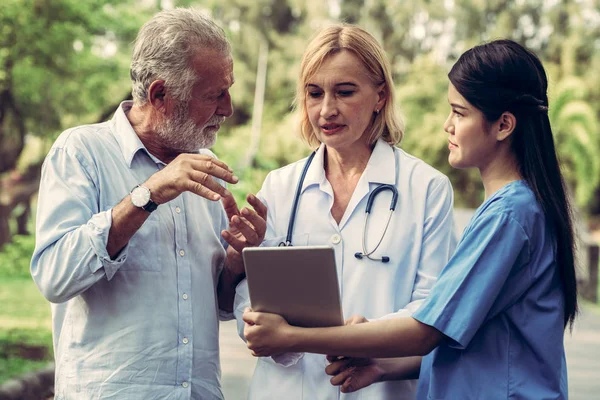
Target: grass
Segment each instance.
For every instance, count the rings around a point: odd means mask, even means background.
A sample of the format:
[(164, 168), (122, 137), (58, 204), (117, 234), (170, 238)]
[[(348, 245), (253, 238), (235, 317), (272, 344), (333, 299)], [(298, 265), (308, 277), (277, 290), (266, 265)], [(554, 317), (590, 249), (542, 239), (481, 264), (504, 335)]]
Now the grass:
[(30, 278), (1, 276), (0, 281), (0, 384), (11, 378), (17, 377), (26, 373), (43, 367), (53, 360), (52, 348), (51, 319), (49, 303), (45, 300), (33, 282)]

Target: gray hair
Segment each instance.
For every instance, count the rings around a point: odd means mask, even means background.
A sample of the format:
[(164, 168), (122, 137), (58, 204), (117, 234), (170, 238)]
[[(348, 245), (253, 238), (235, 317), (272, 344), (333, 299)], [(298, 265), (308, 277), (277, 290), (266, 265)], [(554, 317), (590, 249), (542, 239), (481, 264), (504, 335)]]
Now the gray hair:
[(147, 91), (151, 83), (159, 78), (165, 81), (165, 86), (172, 96), (181, 101), (188, 101), (191, 96), (191, 89), (196, 82), (196, 74), (192, 67), (191, 61), (194, 54), (194, 50), (209, 49), (220, 51), (227, 55), (231, 54), (231, 48), (222, 29), (209, 17), (196, 10), (189, 8), (177, 8), (169, 10), (164, 10), (158, 13), (142, 26), (135, 41), (130, 71), (132, 83), (132, 96), (135, 104), (139, 106), (146, 104), (147, 100)]

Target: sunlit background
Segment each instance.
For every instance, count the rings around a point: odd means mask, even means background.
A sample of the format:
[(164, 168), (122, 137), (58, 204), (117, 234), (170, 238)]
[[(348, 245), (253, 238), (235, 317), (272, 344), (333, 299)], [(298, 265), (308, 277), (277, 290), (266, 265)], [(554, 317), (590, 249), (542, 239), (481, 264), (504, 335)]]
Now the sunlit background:
[[(448, 69), (462, 52), (483, 41), (505, 37), (521, 42), (541, 56), (550, 78), (549, 112), (562, 165), (576, 207), (582, 249), (580, 273), (586, 300), (580, 338), (589, 330), (600, 329), (600, 308), (593, 302), (597, 295), (597, 281), (598, 259), (593, 250), (600, 236), (600, 0), (439, 0), (206, 0), (202, 1), (46, 0), (1, 0), (0, 5), (0, 384), (46, 366), (52, 359), (49, 307), (29, 277), (29, 261), (34, 245), (35, 206), (41, 163), (53, 141), (63, 129), (82, 124), (100, 122), (110, 118), (120, 102), (130, 97), (129, 65), (132, 43), (140, 26), (160, 9), (189, 5), (207, 12), (224, 28), (233, 46), (235, 81), (232, 91), (235, 113), (221, 129), (214, 152), (232, 167), (242, 181), (231, 189), (241, 201), (247, 192), (257, 192), (267, 172), (305, 156), (311, 150), (299, 140), (292, 103), (300, 58), (307, 43), (317, 30), (338, 20), (359, 24), (381, 41), (392, 63), (398, 104), (408, 126), (401, 147), (447, 174), (454, 186), (456, 207), (474, 209), (482, 200), (482, 188), (476, 171), (451, 170), (447, 162), (447, 142), (442, 127), (449, 110), (446, 97)], [(228, 324), (223, 325), (223, 380), (228, 398), (243, 398), (252, 361)], [(600, 339), (592, 335), (585, 344), (589, 357), (600, 361)], [(574, 391), (590, 392), (575, 381)], [(578, 339), (577, 327), (572, 339)]]

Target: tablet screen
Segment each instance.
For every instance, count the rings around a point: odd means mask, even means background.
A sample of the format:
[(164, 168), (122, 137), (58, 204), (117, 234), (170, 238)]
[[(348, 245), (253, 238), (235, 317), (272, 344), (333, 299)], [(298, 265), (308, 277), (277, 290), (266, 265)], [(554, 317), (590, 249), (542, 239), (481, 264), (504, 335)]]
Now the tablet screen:
[(251, 306), (254, 311), (275, 313), (283, 316), (290, 325), (309, 327), (322, 327), (343, 325), (343, 318), (335, 259), (334, 249), (329, 246), (301, 246), (299, 247), (261, 247), (245, 248), (242, 253), (246, 270)]

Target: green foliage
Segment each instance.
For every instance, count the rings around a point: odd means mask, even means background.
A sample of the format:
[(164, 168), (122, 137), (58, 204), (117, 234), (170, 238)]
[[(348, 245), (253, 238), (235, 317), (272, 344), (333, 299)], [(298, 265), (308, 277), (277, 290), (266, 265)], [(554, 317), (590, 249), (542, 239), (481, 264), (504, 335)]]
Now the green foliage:
[(53, 360), (52, 349), (52, 336), (50, 331), (46, 330), (41, 331), (32, 329), (15, 329), (7, 331), (0, 330), (0, 384), (7, 380), (44, 367)]
[(566, 178), (575, 191), (575, 200), (583, 209), (588, 209), (594, 199), (593, 196), (600, 183), (600, 129), (597, 118), (597, 113), (586, 100), (587, 88), (584, 81), (574, 76), (569, 76), (556, 83), (552, 91), (549, 112), (558, 151)]
[[(0, 153), (18, 153), (23, 149), (19, 146), (25, 133), (54, 138), (61, 131), (74, 125), (93, 122), (106, 112), (107, 107), (113, 108), (129, 91), (128, 69), (130, 45), (139, 27), (156, 9), (140, 6), (133, 1), (101, 0), (80, 1), (76, 0), (8, 0), (0, 2), (0, 99)], [(0, 165), (0, 172), (12, 169), (17, 157), (12, 157), (4, 165)]]
[[(549, 2), (542, 0), (519, 1), (497, 0), (490, 1), (458, 0), (451, 2), (433, 2), (424, 0), (407, 2), (341, 0), (342, 14), (367, 29), (381, 40), (393, 63), (400, 96), (399, 103), (407, 118), (407, 135), (402, 147), (449, 175), (455, 189), (458, 204), (474, 206), (481, 200), (481, 189), (476, 172), (451, 170), (446, 161), (447, 152), (442, 125), (448, 108), (443, 106), (446, 96), (444, 85), (449, 65), (465, 50), (484, 41), (505, 37), (518, 41), (536, 52), (558, 80), (551, 82), (551, 121), (555, 131), (559, 154), (566, 177), (574, 189), (577, 204), (584, 210), (600, 210), (600, 133), (598, 119), (600, 112), (600, 54), (598, 44), (600, 40), (600, 0), (582, 2), (571, 0)], [(578, 86), (574, 92), (573, 81)]]
[(420, 56), (415, 59), (413, 68), (402, 83), (397, 85), (398, 104), (406, 122), (405, 134), (400, 146), (409, 153), (425, 161), (448, 176), (454, 188), (456, 206), (475, 208), (480, 204), (483, 198), (480, 180), (475, 170), (459, 170), (451, 168), (448, 162), (447, 134), (443, 129), (444, 122), (450, 111), (447, 99), (448, 82), (445, 68), (436, 63), (432, 57)]
[(13, 242), (5, 245), (0, 252), (0, 277), (4, 278), (9, 277), (30, 277), (30, 261), (35, 245), (35, 237), (32, 235), (28, 236), (18, 235), (13, 237)]
[[(291, 111), (301, 54), (310, 38), (325, 25), (344, 19), (361, 25), (381, 41), (391, 60), (398, 93), (397, 103), (407, 120), (406, 135), (401, 147), (449, 175), (454, 186), (458, 205), (476, 206), (481, 201), (482, 191), (476, 171), (451, 170), (447, 162), (446, 135), (442, 128), (448, 109), (446, 102), (447, 72), (452, 62), (468, 47), (497, 37), (508, 37), (525, 44), (540, 55), (551, 74), (551, 118), (565, 174), (574, 190), (578, 205), (587, 210), (600, 203), (600, 169), (598, 116), (600, 112), (600, 55), (597, 50), (600, 39), (600, 27), (597, 21), (600, 0), (551, 2), (534, 0), (516, 2), (505, 0), (484, 1), (458, 0), (452, 2), (368, 0), (341, 0), (337, 2), (314, 0), (181, 0), (173, 2), (176, 6), (193, 6), (209, 13), (223, 27), (232, 43), (236, 83), (231, 90), (236, 111), (220, 133), (215, 152), (232, 167), (242, 180), (231, 188), (241, 200), (247, 192), (257, 192), (267, 172), (303, 157), (311, 151), (297, 137), (297, 123)], [(0, 89), (12, 85), (20, 109), (23, 113), (28, 132), (51, 137), (66, 127), (92, 121), (129, 92), (128, 66), (132, 41), (138, 29), (160, 6), (161, 2), (143, 2), (108, 0), (76, 1), (8, 0), (0, 3)], [(259, 150), (250, 168), (241, 171), (242, 161), (248, 156), (259, 46), (265, 40), (269, 45), (267, 84)]]
[(19, 278), (2, 276), (0, 280), (0, 310), (0, 331), (9, 331), (15, 329), (31, 329), (41, 333), (50, 330), (51, 323), (50, 308), (48, 301), (44, 298), (31, 278)]
[(6, 380), (40, 368), (48, 364), (52, 359), (52, 340), (50, 314), (50, 307), (37, 288), (31, 278), (18, 278), (6, 276), (0, 269), (0, 319), (0, 384)]
[[(245, 158), (249, 141), (257, 58), (260, 34), (269, 40), (270, 50), (262, 133), (259, 152), (252, 168), (264, 172), (249, 176), (262, 177), (268, 168), (278, 167), (302, 157), (308, 153), (308, 149), (290, 135), (298, 126), (289, 114), (302, 52), (310, 37), (322, 27), (339, 19), (361, 25), (381, 41), (392, 61), (398, 96), (397, 102), (407, 121), (406, 136), (400, 147), (429, 163), (449, 176), (455, 189), (457, 205), (474, 207), (481, 203), (483, 195), (477, 171), (452, 170), (447, 161), (448, 150), (443, 124), (448, 112), (446, 97), (448, 68), (464, 50), (483, 41), (503, 37), (519, 41), (535, 51), (559, 80), (566, 82), (573, 77), (583, 82), (596, 82), (585, 93), (574, 96), (551, 96), (552, 121), (565, 174), (575, 193), (577, 204), (585, 210), (598, 203), (600, 161), (597, 123), (600, 112), (600, 79), (589, 65), (600, 67), (597, 44), (600, 39), (600, 29), (591, 16), (597, 15), (600, 1), (580, 2), (569, 0), (553, 3), (536, 0), (513, 2), (505, 0), (484, 1), (462, 0), (441, 3), (422, 0), (407, 2), (341, 0), (338, 8), (326, 6), (321, 0), (262, 0), (258, 2), (247, 0), (215, 0), (207, 2), (186, 1), (185, 4), (202, 4), (227, 28), (233, 45), (236, 79), (232, 93), (237, 115), (232, 118), (233, 125), (222, 132), (217, 145), (219, 156), (226, 149), (228, 161), (232, 165)], [(291, 14), (272, 12), (276, 3), (279, 9), (291, 9)], [(552, 93), (564, 93), (551, 81)], [(260, 187), (260, 181), (244, 186), (250, 189)], [(289, 21), (287, 29), (280, 29), (282, 21)], [(248, 180), (246, 172), (238, 171)]]

